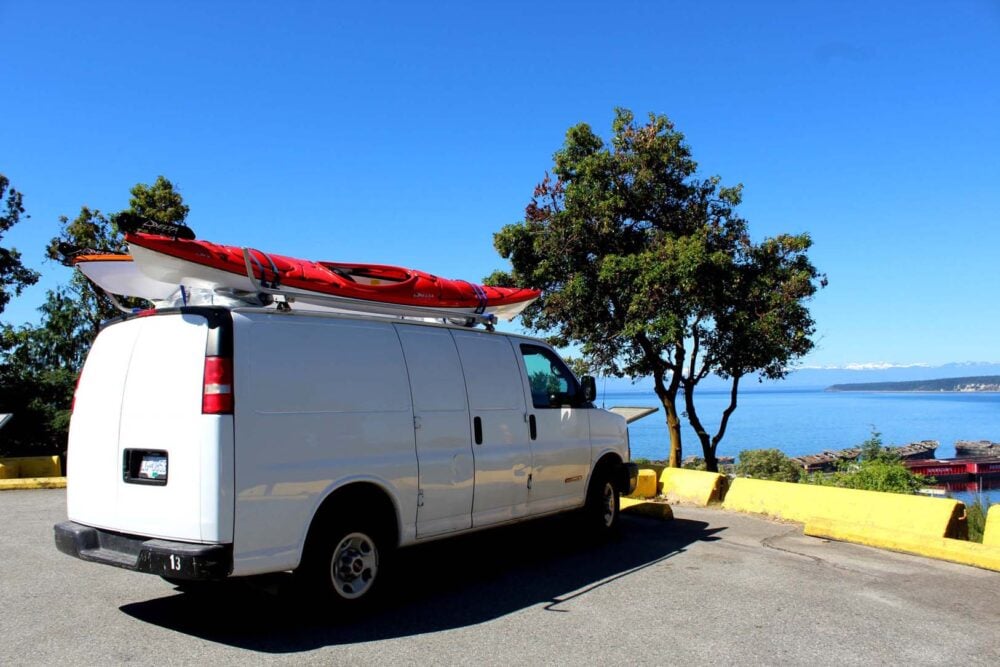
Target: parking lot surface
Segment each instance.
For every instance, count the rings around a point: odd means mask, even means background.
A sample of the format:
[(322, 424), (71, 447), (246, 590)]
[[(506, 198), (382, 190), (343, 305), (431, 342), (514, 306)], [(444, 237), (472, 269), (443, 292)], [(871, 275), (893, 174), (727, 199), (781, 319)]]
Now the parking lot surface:
[(378, 610), (362, 618), (334, 621), (287, 591), (288, 576), (224, 585), (206, 593), (184, 593), (155, 577), (76, 560), (55, 551), (51, 525), (65, 519), (65, 490), (0, 492), (0, 665), (66, 664), (550, 664), (1000, 664), (1000, 573), (802, 536), (801, 527), (712, 509), (676, 507), (674, 522), (624, 516), (621, 538), (599, 545), (580, 536), (576, 522), (560, 517), (400, 551), (387, 597)]

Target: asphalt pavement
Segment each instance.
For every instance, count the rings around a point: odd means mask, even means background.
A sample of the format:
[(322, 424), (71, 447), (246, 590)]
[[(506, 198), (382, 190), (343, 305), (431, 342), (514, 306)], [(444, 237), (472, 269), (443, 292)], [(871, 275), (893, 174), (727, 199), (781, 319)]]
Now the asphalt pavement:
[(1000, 664), (1000, 573), (803, 536), (801, 527), (718, 510), (678, 506), (672, 522), (624, 516), (622, 536), (609, 543), (594, 543), (580, 535), (577, 523), (565, 518), (549, 519), (404, 550), (397, 554), (396, 571), (381, 607), (365, 617), (334, 622), (289, 592), (287, 575), (227, 584), (205, 592), (182, 593), (159, 578), (77, 560), (55, 551), (51, 526), (65, 518), (65, 490), (0, 491), (0, 665), (97, 664), (479, 664), (684, 664), (869, 665)]

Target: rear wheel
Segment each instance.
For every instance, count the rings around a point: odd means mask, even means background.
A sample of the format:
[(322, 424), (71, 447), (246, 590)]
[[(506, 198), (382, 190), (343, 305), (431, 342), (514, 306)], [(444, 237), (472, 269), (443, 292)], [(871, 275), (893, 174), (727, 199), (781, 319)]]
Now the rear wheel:
[(617, 529), (620, 509), (620, 498), (618, 489), (614, 485), (609, 466), (602, 466), (594, 472), (589, 488), (585, 510), (586, 521), (594, 532), (601, 535), (611, 534)]
[(298, 572), (309, 596), (324, 599), (336, 610), (365, 608), (377, 594), (382, 580), (390, 546), (384, 532), (373, 521), (356, 519), (335, 521), (316, 527), (316, 533), (311, 537), (303, 563)]

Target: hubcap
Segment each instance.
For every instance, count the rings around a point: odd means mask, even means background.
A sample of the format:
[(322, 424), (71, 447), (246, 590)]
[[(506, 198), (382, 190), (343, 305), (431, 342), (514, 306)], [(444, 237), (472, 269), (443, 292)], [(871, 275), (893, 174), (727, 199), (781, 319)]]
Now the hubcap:
[(347, 599), (356, 599), (365, 594), (373, 585), (378, 569), (378, 554), (373, 539), (362, 533), (351, 533), (344, 537), (335, 549), (331, 563), (331, 578), (338, 594)]
[(603, 513), (604, 525), (609, 528), (614, 523), (615, 513), (615, 504), (614, 489), (611, 483), (606, 482), (603, 491)]

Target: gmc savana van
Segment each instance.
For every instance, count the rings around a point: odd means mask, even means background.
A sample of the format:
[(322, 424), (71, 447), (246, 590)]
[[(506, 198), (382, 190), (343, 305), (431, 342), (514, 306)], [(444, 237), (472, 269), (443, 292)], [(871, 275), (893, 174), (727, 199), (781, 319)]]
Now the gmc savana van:
[(77, 558), (159, 575), (176, 583), (294, 570), (339, 605), (351, 606), (369, 598), (382, 578), (386, 555), (398, 547), (570, 510), (581, 510), (597, 532), (616, 528), (620, 495), (634, 489), (637, 467), (630, 463), (626, 420), (593, 406), (594, 379), (577, 380), (550, 346), (531, 338), (464, 327), (360, 314), (306, 312), (247, 307), (192, 306), (144, 311), (106, 325), (94, 342), (77, 386), (69, 436), (68, 520), (55, 526), (56, 547)]

